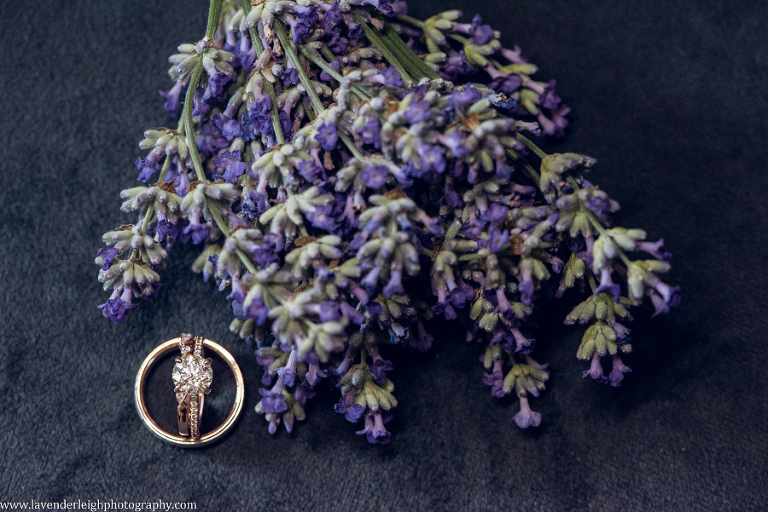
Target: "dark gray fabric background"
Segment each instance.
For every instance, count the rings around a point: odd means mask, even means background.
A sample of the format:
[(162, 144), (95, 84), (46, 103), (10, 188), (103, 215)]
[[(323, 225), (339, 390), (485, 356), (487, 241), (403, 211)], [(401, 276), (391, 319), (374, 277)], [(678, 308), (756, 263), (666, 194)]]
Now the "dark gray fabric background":
[[(412, 2), (411, 12), (423, 18), (447, 7), (479, 12), (541, 67), (540, 78), (556, 77), (560, 94), (573, 109), (567, 141), (553, 147), (588, 153), (599, 160), (590, 177), (623, 205), (617, 223), (646, 229), (652, 239), (663, 237), (675, 257), (671, 281), (683, 285), (684, 305), (668, 317), (651, 319), (644, 308), (633, 323), (635, 352), (626, 360), (634, 369), (619, 390), (580, 378), (585, 365), (574, 358), (582, 330), (561, 326), (567, 305), (554, 305), (541, 317), (539, 359), (551, 362), (552, 377), (546, 392), (531, 405), (544, 415), (541, 428), (521, 432), (511, 421), (517, 403), (493, 399), (483, 383), (475, 346), (464, 343), (455, 325), (434, 325), (439, 338), (432, 352), (422, 356), (392, 353), (398, 406), (390, 445), (370, 446), (332, 407), (337, 394), (327, 386), (307, 408), (308, 419), (291, 434), (268, 435), (264, 419), (253, 412), (261, 373), (251, 349), (227, 331), (232, 312), (224, 296), (189, 270), (195, 251), (178, 245), (163, 276), (165, 285), (157, 299), (132, 312), (125, 323), (116, 327), (95, 308), (107, 298), (97, 282), (94, 261), (102, 232), (133, 219), (119, 212), (119, 191), (135, 184), (137, 145), (145, 129), (170, 123), (156, 91), (170, 87), (166, 59), (179, 43), (195, 41), (204, 31), (207, 8), (203, 0), (134, 1), (0, 1), (0, 500), (143, 500), (196, 501), (199, 510), (435, 510), (439, 511), (682, 510), (765, 510), (767, 485), (766, 392), (768, 260), (766, 142), (768, 51), (766, 2), (702, 2), (650, 0), (624, 2), (519, 0)], [(246, 373), (247, 401), (242, 419), (224, 443), (189, 452), (161, 443), (142, 426), (133, 406), (132, 387), (139, 364), (154, 346), (186, 329), (203, 334), (230, 349)], [(228, 408), (223, 392), (210, 410)]]

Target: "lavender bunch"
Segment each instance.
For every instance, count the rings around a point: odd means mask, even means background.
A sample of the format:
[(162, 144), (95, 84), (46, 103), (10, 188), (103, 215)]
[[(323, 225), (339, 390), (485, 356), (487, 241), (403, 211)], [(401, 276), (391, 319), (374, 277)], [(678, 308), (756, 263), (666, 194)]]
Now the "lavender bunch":
[[(234, 316), (230, 329), (256, 347), (257, 361), (265, 369), (257, 412), (265, 415), (271, 433), (281, 424), (290, 432), (321, 379), (333, 379), (341, 395), (334, 409), (351, 422), (362, 422), (361, 433), (372, 443), (387, 443), (391, 436), (385, 425), (397, 403), (389, 374), (394, 366), (381, 355), (387, 345), (404, 345), (426, 352), (434, 341), (425, 324), (434, 314), (466, 324), (469, 340), (482, 346), (483, 379), (495, 397), (516, 393), (521, 405), (513, 420), (521, 427), (538, 426), (542, 418), (529, 407), (529, 396), (538, 396), (549, 376), (547, 365), (535, 362), (528, 321), (542, 288), (560, 277), (556, 297), (576, 286), (593, 290), (565, 319), (566, 323), (589, 324), (576, 356), (591, 363), (584, 375), (617, 386), (629, 370), (619, 355), (629, 351), (628, 309), (648, 298), (660, 314), (679, 304), (680, 291), (659, 278), (669, 267), (669, 255), (642, 230), (613, 227), (608, 217), (619, 205), (580, 174), (596, 162), (583, 154), (545, 154), (528, 136), (563, 134), (568, 110), (554, 92), (555, 81), (535, 81), (536, 67), (523, 58), (519, 48), (503, 49), (497, 33), (476, 15), (470, 23), (458, 23), (461, 13), (453, 10), (422, 21), (407, 16), (404, 3), (385, 0), (266, 0), (246, 2), (211, 0), (206, 36), (196, 43), (180, 45), (169, 73), (175, 84), (165, 96), (165, 109), (180, 117), (177, 127), (148, 130), (140, 146), (150, 152), (136, 163), (140, 181), (156, 183), (124, 190), (122, 211), (138, 214), (138, 222), (104, 234), (105, 248), (98, 251), (99, 279), (112, 296), (101, 307), (104, 316), (120, 323), (136, 302), (158, 294), (160, 269), (176, 240), (203, 246), (193, 268), (228, 294)], [(602, 357), (612, 360), (608, 378), (603, 374)]]

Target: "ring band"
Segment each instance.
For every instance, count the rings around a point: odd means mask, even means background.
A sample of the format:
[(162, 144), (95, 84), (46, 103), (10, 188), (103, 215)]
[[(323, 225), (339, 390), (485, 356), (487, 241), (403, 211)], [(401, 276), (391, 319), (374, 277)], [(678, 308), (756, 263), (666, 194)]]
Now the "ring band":
[(161, 429), (148, 413), (144, 400), (144, 389), (148, 372), (160, 358), (164, 354), (174, 349), (178, 349), (181, 338), (177, 337), (163, 343), (154, 349), (145, 359), (138, 372), (134, 389), (134, 393), (137, 410), (142, 421), (151, 432), (165, 441), (179, 446), (190, 447), (200, 447), (211, 443), (224, 435), (235, 423), (242, 411), (244, 404), (244, 381), (242, 373), (235, 359), (228, 351), (218, 344), (207, 339), (203, 340), (203, 346), (217, 355), (226, 362), (235, 377), (236, 391), (235, 402), (226, 420), (218, 427), (212, 431), (200, 437), (192, 438), (171, 434)]

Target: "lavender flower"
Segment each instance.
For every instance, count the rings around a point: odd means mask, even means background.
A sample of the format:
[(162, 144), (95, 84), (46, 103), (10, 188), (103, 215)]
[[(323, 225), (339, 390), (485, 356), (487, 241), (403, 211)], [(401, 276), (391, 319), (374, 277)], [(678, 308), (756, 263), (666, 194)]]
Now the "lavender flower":
[[(646, 231), (612, 226), (610, 216), (619, 204), (580, 175), (596, 161), (577, 153), (545, 154), (528, 136), (564, 134), (568, 110), (555, 90), (556, 81), (533, 78), (537, 71), (518, 48), (503, 48), (497, 32), (477, 15), (464, 24), (459, 11), (442, 12), (422, 21), (404, 16), (404, 3), (381, 0), (226, 2), (212, 0), (222, 15), (199, 42), (183, 45), (170, 57), (172, 88), (165, 94), (165, 109), (180, 115), (178, 127), (148, 130), (139, 147), (149, 152), (136, 162), (139, 181), (158, 183), (124, 190), (122, 210), (137, 216), (136, 222), (107, 232), (95, 261), (109, 299), (99, 307), (103, 315), (119, 324), (142, 299), (152, 299), (160, 289), (159, 273), (175, 241), (204, 245), (192, 268), (227, 294), (234, 316), (229, 329), (256, 346), (256, 360), (264, 371), (257, 412), (265, 416), (272, 434), (282, 425), (290, 433), (322, 378), (332, 379), (342, 394), (334, 409), (352, 423), (363, 420), (362, 434), (370, 443), (385, 444), (392, 438), (385, 426), (397, 404), (390, 374), (394, 365), (380, 356), (381, 345), (398, 345), (426, 352), (435, 341), (425, 322), (435, 314), (464, 323), (468, 339), (484, 347), (482, 379), (495, 397), (517, 394), (521, 406), (513, 421), (522, 428), (540, 425), (542, 415), (530, 409), (529, 398), (539, 396), (549, 378), (548, 368), (530, 357), (537, 348), (530, 319), (544, 289), (557, 277), (556, 297), (591, 286), (593, 291), (566, 316), (565, 323), (586, 325), (576, 356), (590, 364), (584, 375), (617, 387), (630, 370), (619, 355), (631, 352), (627, 309), (649, 299), (658, 315), (680, 304), (680, 288), (660, 279), (671, 267), (662, 241), (646, 242)], [(603, 370), (604, 356), (613, 362), (607, 378)]]

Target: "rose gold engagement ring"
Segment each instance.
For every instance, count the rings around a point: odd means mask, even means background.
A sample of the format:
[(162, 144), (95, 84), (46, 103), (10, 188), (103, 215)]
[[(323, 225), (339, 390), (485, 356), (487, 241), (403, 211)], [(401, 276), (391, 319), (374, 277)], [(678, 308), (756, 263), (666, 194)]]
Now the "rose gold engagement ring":
[[(239, 367), (231, 354), (215, 342), (188, 334), (182, 334), (180, 338), (175, 338), (160, 345), (149, 354), (140, 367), (134, 389), (137, 410), (143, 422), (155, 435), (170, 443), (187, 447), (197, 447), (206, 445), (223, 436), (234, 424), (241, 412), (244, 404), (244, 381)], [(144, 400), (144, 388), (149, 371), (162, 355), (173, 349), (180, 350), (181, 355), (176, 358), (172, 373), (172, 379), (178, 404), (176, 412), (178, 424), (179, 435), (171, 434), (160, 428), (148, 413)], [(221, 425), (207, 434), (200, 436), (200, 425), (205, 397), (210, 391), (213, 375), (210, 358), (205, 358), (206, 348), (225, 361), (235, 376), (236, 392), (235, 402), (229, 415)]]

